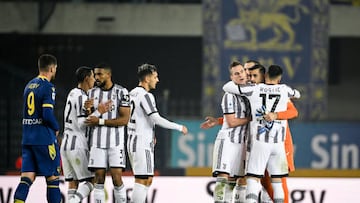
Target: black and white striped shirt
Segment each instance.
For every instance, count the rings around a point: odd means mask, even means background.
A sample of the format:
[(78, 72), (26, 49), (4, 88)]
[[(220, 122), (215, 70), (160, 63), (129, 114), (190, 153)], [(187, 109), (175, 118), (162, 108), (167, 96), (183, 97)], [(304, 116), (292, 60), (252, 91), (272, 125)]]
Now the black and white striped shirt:
[[(251, 113), (250, 105), (249, 100), (245, 97), (238, 95), (227, 93), (225, 93), (222, 99), (221, 107), (222, 107), (223, 114), (235, 114), (236, 119), (237, 118), (241, 118), (250, 117)], [(224, 117), (224, 121), (221, 130), (229, 130), (230, 136), (230, 141), (233, 143), (243, 143), (248, 135), (249, 133), (249, 124), (239, 126), (231, 128), (227, 123), (226, 121), (226, 117)]]
[[(94, 106), (96, 110), (99, 103), (106, 102), (110, 100), (112, 101), (112, 105), (109, 111), (104, 114), (100, 117), (106, 120), (111, 119), (115, 119), (119, 117), (119, 109), (122, 107), (130, 107), (128, 90), (125, 88), (117, 84), (114, 84), (113, 87), (108, 90), (103, 90), (97, 86), (89, 91), (89, 98), (94, 98)], [(124, 143), (124, 126), (111, 127), (107, 126), (95, 126), (92, 131), (91, 142), (91, 146), (95, 146), (99, 148), (108, 148), (118, 146), (122, 143)]]

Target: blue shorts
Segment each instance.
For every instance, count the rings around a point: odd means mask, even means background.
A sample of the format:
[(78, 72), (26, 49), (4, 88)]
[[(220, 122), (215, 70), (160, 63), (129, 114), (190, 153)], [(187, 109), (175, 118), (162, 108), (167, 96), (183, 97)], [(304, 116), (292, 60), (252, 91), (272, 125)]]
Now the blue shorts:
[(59, 176), (61, 171), (60, 164), (60, 152), (59, 147), (57, 143), (54, 143), (50, 145), (22, 145), (22, 167), (21, 172), (35, 172), (37, 176), (46, 176), (44, 177), (53, 176)]

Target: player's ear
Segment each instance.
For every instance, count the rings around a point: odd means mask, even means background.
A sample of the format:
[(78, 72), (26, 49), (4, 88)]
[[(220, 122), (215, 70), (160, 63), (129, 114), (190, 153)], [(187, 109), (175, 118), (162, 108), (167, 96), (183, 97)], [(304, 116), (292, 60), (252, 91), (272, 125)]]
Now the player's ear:
[(145, 81), (148, 83), (150, 80), (150, 75), (146, 75), (145, 77)]

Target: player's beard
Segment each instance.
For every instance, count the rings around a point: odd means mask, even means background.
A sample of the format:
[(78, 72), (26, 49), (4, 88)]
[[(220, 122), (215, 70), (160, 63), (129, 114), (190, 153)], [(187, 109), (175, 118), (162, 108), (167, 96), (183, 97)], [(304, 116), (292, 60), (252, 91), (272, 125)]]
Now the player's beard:
[(95, 83), (95, 87), (96, 86), (100, 88), (104, 87), (105, 86), (105, 82), (96, 81)]
[(95, 80), (94, 83), (92, 85), (93, 87), (97, 87), (97, 82)]

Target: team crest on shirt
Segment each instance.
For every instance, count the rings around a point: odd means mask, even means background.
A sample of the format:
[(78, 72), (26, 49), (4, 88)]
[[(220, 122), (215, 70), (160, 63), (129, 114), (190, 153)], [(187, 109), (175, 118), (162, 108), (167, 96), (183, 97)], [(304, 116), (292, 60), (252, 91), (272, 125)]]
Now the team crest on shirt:
[(56, 96), (55, 90), (54, 86), (53, 88), (52, 86), (52, 100), (55, 100), (55, 94)]
[(123, 99), (124, 97), (124, 101), (129, 102), (130, 100), (130, 99), (129, 95), (125, 94), (127, 95), (124, 95)]

